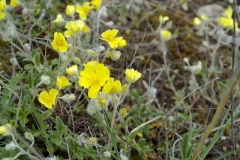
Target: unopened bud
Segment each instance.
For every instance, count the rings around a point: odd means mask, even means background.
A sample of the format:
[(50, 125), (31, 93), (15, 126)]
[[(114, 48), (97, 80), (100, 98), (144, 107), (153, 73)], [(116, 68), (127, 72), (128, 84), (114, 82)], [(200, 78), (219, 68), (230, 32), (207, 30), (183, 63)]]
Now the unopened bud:
[(113, 21), (109, 21), (104, 24), (108, 27), (112, 27), (114, 24), (114, 22)]
[(41, 81), (39, 82), (42, 84), (49, 85), (51, 82), (50, 77), (45, 75), (42, 75), (40, 78)]
[(104, 157), (109, 158), (111, 157), (111, 152), (107, 151), (106, 151), (102, 154), (104, 154)]
[(10, 150), (14, 150), (17, 146), (12, 140), (11, 142), (5, 145), (5, 150), (9, 151)]
[(75, 100), (76, 96), (73, 94), (67, 94), (63, 96), (62, 95), (61, 99), (66, 102), (69, 103), (74, 100)]
[(33, 133), (27, 132), (25, 132), (24, 135), (25, 138), (33, 143), (34, 142), (34, 138), (32, 134)]

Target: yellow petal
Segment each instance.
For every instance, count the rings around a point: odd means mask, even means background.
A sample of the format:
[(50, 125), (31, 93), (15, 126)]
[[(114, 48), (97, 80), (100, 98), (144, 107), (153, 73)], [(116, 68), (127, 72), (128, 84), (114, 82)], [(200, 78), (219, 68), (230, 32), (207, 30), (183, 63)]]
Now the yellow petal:
[(97, 85), (93, 84), (95, 85), (92, 85), (88, 92), (89, 99), (90, 98), (97, 98), (98, 94), (99, 90), (100, 92), (101, 86)]
[(64, 76), (59, 76), (61, 77), (57, 77), (57, 87), (60, 89), (62, 89), (70, 85), (71, 84), (68, 79)]
[(54, 105), (55, 105), (56, 100), (56, 96), (57, 96), (59, 92), (55, 89), (51, 89), (49, 92), (49, 96), (51, 99), (51, 104)]
[(5, 136), (10, 135), (11, 131), (11, 125), (10, 124), (6, 124), (2, 126), (0, 126), (0, 134), (3, 134)]
[(0, 13), (0, 20), (4, 19), (6, 15), (5, 13), (1, 12)]

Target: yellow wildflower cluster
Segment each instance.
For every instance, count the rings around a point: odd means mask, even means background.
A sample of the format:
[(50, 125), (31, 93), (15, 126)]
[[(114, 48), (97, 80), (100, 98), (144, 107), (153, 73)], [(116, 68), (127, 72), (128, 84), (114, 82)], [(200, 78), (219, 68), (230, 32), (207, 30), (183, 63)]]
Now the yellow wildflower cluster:
[[(45, 91), (42, 91), (39, 96), (38, 98), (39, 102), (45, 106), (50, 109), (52, 109), (53, 105), (55, 105), (57, 96), (59, 93), (59, 91), (55, 89), (51, 89), (49, 92)], [(56, 82), (56, 87), (60, 90), (64, 89), (69, 86), (72, 85), (66, 76), (58, 76)], [(78, 70), (77, 65), (74, 65), (66, 69), (67, 74), (72, 75), (70, 76), (76, 77), (78, 74)], [(70, 102), (75, 99), (75, 95), (71, 94), (67, 94), (59, 98), (62, 99), (64, 101), (69, 103)]]
[(163, 23), (169, 20), (169, 18), (170, 17), (166, 16), (159, 15), (159, 19), (160, 23)]
[[(88, 96), (91, 98), (96, 98), (98, 97), (98, 93), (101, 89), (101, 87), (103, 87), (102, 92), (104, 94), (116, 94), (122, 91), (122, 86), (120, 81), (118, 80), (114, 81), (114, 80), (115, 79), (110, 77), (110, 71), (108, 67), (103, 64), (99, 63), (96, 61), (91, 61), (85, 64), (84, 65), (84, 70), (80, 72), (79, 83), (79, 85), (84, 87), (85, 88), (89, 88)], [(141, 77), (141, 73), (138, 72), (133, 69), (127, 69), (125, 73), (127, 82), (132, 83), (136, 81)]]
[[(133, 69), (127, 69), (125, 73), (126, 77), (126, 81), (129, 82), (123, 86), (119, 80), (114, 80), (114, 78), (110, 77), (110, 69), (103, 64), (96, 61), (91, 61), (83, 64), (83, 69), (79, 74), (78, 65), (73, 65), (68, 68), (65, 68), (66, 72), (69, 76), (75, 80), (78, 78), (78, 84), (88, 90), (88, 97), (95, 100), (89, 105), (92, 107), (88, 107), (88, 112), (93, 114), (97, 110), (94, 110), (94, 105), (100, 106), (100, 108), (107, 108), (108, 104), (108, 99), (105, 95), (115, 95), (121, 92), (124, 87), (127, 94), (127, 89), (129, 88), (130, 84), (135, 82), (141, 77), (141, 73)], [(66, 14), (73, 17), (75, 13), (79, 13), (80, 20), (68, 21), (65, 25), (66, 30), (64, 33), (56, 32), (54, 33), (54, 37), (51, 43), (53, 49), (61, 53), (67, 52), (70, 45), (67, 41), (71, 42), (70, 36), (71, 37), (75, 38), (77, 34), (84, 32), (88, 32), (89, 28), (86, 25), (85, 21), (89, 12), (93, 9), (99, 10), (101, 5), (102, 0), (93, 0), (90, 2), (85, 2), (82, 6), (76, 5), (68, 5), (66, 8)], [(119, 30), (115, 29), (109, 29), (102, 33), (100, 38), (108, 43), (110, 47), (107, 51), (109, 52), (105, 53), (113, 60), (117, 60), (121, 57), (121, 52), (114, 49), (123, 47), (127, 44), (126, 40), (122, 37), (117, 37)], [(48, 92), (45, 90), (40, 93), (38, 98), (39, 102), (45, 106), (50, 109), (56, 104), (56, 100), (60, 90), (64, 89), (71, 85), (71, 83), (66, 76), (58, 76), (56, 79), (56, 89), (53, 88)], [(69, 103), (76, 98), (73, 94), (67, 94), (58, 98), (68, 103)], [(57, 24), (65, 21), (60, 13), (53, 22)], [(95, 50), (91, 50), (93, 53), (98, 52), (97, 50), (105, 51), (105, 46), (102, 50), (101, 46), (100, 48)], [(119, 98), (115, 98), (116, 102)], [(64, 56), (66, 57), (70, 55)]]
[(75, 21), (71, 21), (67, 22), (65, 27), (68, 29), (64, 32), (65, 37), (68, 37), (73, 36), (82, 31), (82, 30), (85, 25), (85, 24), (82, 20), (79, 20)]
[(66, 12), (67, 15), (72, 17), (76, 12), (78, 13), (81, 20), (86, 20), (87, 17), (90, 11), (93, 9), (99, 10), (102, 2), (102, 0), (93, 0), (90, 2), (86, 2), (82, 5), (67, 5)]
[[(6, 17), (6, 8), (7, 10), (6, 4), (6, 0), (0, 0), (0, 21)], [(14, 7), (18, 6), (20, 3), (18, 0), (10, 0), (10, 5)]]
[[(73, 36), (81, 32), (88, 32), (89, 28), (86, 26), (84, 21), (80, 20), (75, 20), (77, 21), (71, 21), (67, 22), (65, 26), (67, 29), (64, 33), (64, 35), (63, 34), (59, 32), (55, 32), (54, 34), (54, 38), (52, 42), (51, 43), (52, 47), (57, 51), (62, 53), (67, 51), (69, 45), (65, 38), (66, 36), (67, 38)], [(65, 35), (65, 37), (63, 36)]]
[[(96, 61), (91, 61), (85, 64), (84, 65), (84, 70), (80, 72), (79, 81), (79, 85), (89, 89), (88, 96), (91, 98), (97, 98), (98, 94), (102, 87), (102, 93), (105, 94), (116, 94), (122, 91), (122, 86), (120, 81), (110, 77), (110, 71), (108, 67)], [(55, 105), (57, 95), (59, 94), (58, 90), (52, 88), (49, 92), (45, 91), (41, 92), (38, 98), (39, 102), (45, 106), (50, 109)], [(127, 69), (125, 73), (126, 73), (126, 79), (129, 83), (133, 83), (141, 77), (140, 73), (132, 69)], [(56, 85), (59, 90), (63, 89), (71, 85), (71, 84), (67, 78), (68, 77), (62, 76), (58, 76), (57, 79)], [(66, 71), (69, 75), (76, 76), (78, 71), (77, 67), (78, 66), (74, 65), (66, 69)], [(101, 98), (99, 99), (99, 103), (104, 104), (105, 104), (106, 100)], [(67, 99), (65, 98), (70, 96), (64, 96), (64, 97), (60, 99)]]
[(219, 17), (217, 21), (218, 21), (219, 25), (223, 28), (229, 29), (233, 29), (234, 25), (235, 22), (236, 28), (238, 28), (238, 23), (233, 21), (235, 20), (232, 19), (232, 17), (233, 11), (231, 7), (228, 7), (224, 12), (221, 17)]
[(195, 26), (199, 26), (199, 25), (203, 23), (201, 22), (206, 22), (208, 18), (204, 15), (203, 14), (198, 17), (195, 17), (193, 20), (194, 27)]

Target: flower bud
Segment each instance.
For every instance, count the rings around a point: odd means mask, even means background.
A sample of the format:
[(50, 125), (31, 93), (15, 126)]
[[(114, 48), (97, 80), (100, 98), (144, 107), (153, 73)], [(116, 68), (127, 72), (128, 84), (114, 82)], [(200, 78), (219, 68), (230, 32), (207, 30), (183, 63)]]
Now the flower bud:
[(25, 132), (24, 135), (25, 138), (33, 143), (34, 142), (34, 138), (32, 134), (33, 133), (27, 132)]
[(5, 145), (5, 150), (9, 151), (10, 150), (14, 150), (17, 146), (12, 140), (11, 142)]
[(100, 11), (101, 11), (101, 15), (104, 17), (107, 17), (108, 16), (107, 9), (105, 6), (103, 6)]
[(78, 72), (79, 74), (77, 65), (74, 65), (66, 69), (66, 72), (70, 75), (74, 77), (78, 76)]
[(189, 64), (189, 60), (186, 56), (184, 59), (183, 57), (183, 62), (185, 62), (188, 66)]
[(68, 103), (73, 102), (71, 101), (75, 100), (76, 96), (73, 94), (67, 94), (61, 97), (60, 98), (64, 101)]
[(73, 57), (73, 62), (77, 64), (80, 64), (81, 62), (81, 60), (77, 57)]
[(18, 64), (18, 62), (16, 58), (14, 57), (12, 58), (10, 58), (10, 62), (13, 66), (17, 66)]
[(27, 51), (31, 51), (31, 47), (30, 47), (29, 43), (26, 43), (25, 42), (24, 47)]
[(40, 80), (40, 84), (42, 84), (49, 85), (51, 82), (51, 80), (49, 76), (43, 75), (40, 77), (41, 82)]
[(119, 60), (121, 56), (121, 52), (119, 51), (113, 50), (109, 50), (107, 53), (107, 57), (111, 57), (110, 58), (115, 61)]
[(107, 151), (106, 151), (103, 153), (104, 157), (109, 158), (111, 157), (111, 152)]
[(114, 22), (113, 21), (109, 21), (104, 24), (108, 27), (112, 27), (114, 24)]

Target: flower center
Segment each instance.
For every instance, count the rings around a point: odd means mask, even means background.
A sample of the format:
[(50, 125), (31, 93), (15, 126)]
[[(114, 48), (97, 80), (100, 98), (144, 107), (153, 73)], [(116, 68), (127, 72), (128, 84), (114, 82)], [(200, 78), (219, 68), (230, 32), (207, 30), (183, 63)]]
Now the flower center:
[(100, 76), (96, 74), (93, 76), (93, 80), (95, 85), (99, 85), (100, 81)]
[(51, 98), (50, 97), (46, 97), (45, 99), (46, 103), (51, 103)]
[(58, 45), (63, 45), (63, 39), (59, 36), (56, 41)]

